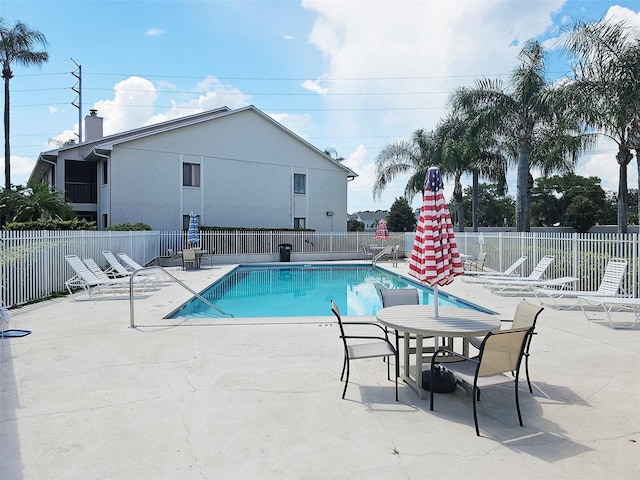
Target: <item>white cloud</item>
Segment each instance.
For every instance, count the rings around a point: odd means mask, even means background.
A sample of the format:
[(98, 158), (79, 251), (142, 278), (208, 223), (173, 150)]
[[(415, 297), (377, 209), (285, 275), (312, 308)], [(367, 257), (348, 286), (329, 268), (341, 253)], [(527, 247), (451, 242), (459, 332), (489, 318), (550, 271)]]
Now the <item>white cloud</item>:
[(78, 125), (76, 123), (74, 126), (74, 130), (66, 130), (50, 139), (49, 140), (46, 145), (46, 148), (50, 150), (56, 149), (68, 142), (72, 140), (78, 142), (77, 130)]
[(58, 112), (59, 111), (58, 107), (54, 105), (49, 107), (49, 112), (50, 114), (54, 114)]
[(310, 80), (305, 80), (301, 85), (303, 88), (312, 92), (317, 93), (321, 95), (326, 95), (328, 92), (328, 88), (324, 87), (319, 84), (319, 80), (314, 81)]
[[(511, 0), (490, 0), (434, 2), (397, 1), (393, 2), (302, 0), (303, 8), (318, 14), (308, 39), (322, 54), (326, 60), (322, 85), (332, 93), (324, 97), (326, 108), (342, 110), (338, 120), (329, 125), (323, 135), (347, 138), (363, 138), (362, 148), (370, 152), (351, 167), (361, 176), (349, 184), (350, 211), (365, 204), (371, 208), (389, 208), (394, 199), (402, 194), (407, 179), (397, 178), (387, 189), (380, 202), (373, 203), (370, 191), (375, 178), (373, 164), (383, 142), (375, 138), (384, 135), (405, 135), (406, 140), (416, 128), (432, 129), (446, 113), (448, 96), (457, 86), (470, 85), (476, 78), (509, 75), (519, 63), (517, 58), (523, 44), (531, 38), (544, 39), (555, 32), (554, 19), (567, 0), (530, 1), (525, 3)], [(640, 15), (620, 7), (612, 7), (609, 11), (635, 18)], [(590, 169), (594, 164), (585, 164)]]
[[(604, 190), (617, 192), (618, 188), (619, 171), (619, 167), (616, 160), (616, 155), (618, 151), (617, 145), (614, 141), (602, 138), (600, 139), (596, 148), (581, 157), (575, 170), (576, 174), (584, 176), (595, 176), (601, 178), (601, 185)], [(637, 162), (631, 161), (627, 168), (627, 186), (631, 189), (638, 189)]]
[[(308, 114), (299, 114), (277, 113), (268, 113), (269, 116), (293, 132), (304, 138), (304, 134), (302, 133), (311, 122), (311, 116)], [(318, 149), (323, 147), (315, 145)]]
[(98, 115), (104, 119), (103, 128), (104, 134), (108, 135), (117, 133), (142, 126), (153, 114), (158, 94), (156, 89), (151, 81), (137, 76), (133, 76), (114, 85), (114, 97), (110, 100), (102, 100), (94, 103), (94, 108), (98, 110)]
[(294, 37), (293, 36), (289, 34), (284, 32), (280, 32), (280, 36), (284, 39), (290, 41), (288, 40), (293, 40)]
[(165, 32), (166, 31), (160, 28), (150, 28), (146, 33), (147, 36), (160, 36), (164, 34)]
[[(25, 185), (35, 165), (35, 160), (25, 157), (16, 156), (12, 155), (10, 159), (11, 165), (11, 183), (14, 185)], [(4, 160), (0, 162), (0, 176), (3, 180), (2, 187), (4, 187)]]

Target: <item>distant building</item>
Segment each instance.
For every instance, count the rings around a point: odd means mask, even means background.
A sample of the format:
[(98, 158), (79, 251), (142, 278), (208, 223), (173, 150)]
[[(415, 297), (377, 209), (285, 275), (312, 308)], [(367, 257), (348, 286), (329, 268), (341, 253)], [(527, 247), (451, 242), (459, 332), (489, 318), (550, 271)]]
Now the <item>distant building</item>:
[(103, 137), (103, 120), (94, 109), (85, 119), (86, 141), (41, 153), (29, 180), (48, 184), (65, 193), (79, 217), (96, 221), (99, 229), (112, 225), (143, 222), (158, 230), (178, 230), (187, 228), (190, 211), (199, 215), (201, 225), (210, 226), (261, 228), (308, 228), (320, 231), (347, 231), (347, 182), (357, 176), (354, 172), (309, 143), (255, 107), (249, 106), (235, 110), (225, 107), (108, 136)]
[(349, 217), (352, 218), (363, 223), (364, 225), (364, 231), (375, 231), (377, 227), (380, 220), (385, 219), (390, 213), (386, 211), (379, 210), (374, 212), (368, 211), (356, 212)]

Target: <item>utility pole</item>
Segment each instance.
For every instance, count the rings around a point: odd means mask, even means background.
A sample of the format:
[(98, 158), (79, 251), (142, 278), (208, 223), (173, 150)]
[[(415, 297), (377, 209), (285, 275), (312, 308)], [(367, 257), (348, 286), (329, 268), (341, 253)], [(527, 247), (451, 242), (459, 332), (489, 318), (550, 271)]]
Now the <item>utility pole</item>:
[(77, 79), (76, 83), (72, 88), (73, 91), (76, 92), (77, 96), (72, 103), (78, 110), (78, 143), (81, 143), (83, 135), (82, 128), (82, 68), (72, 57), (71, 60), (77, 67), (77, 70), (71, 73)]

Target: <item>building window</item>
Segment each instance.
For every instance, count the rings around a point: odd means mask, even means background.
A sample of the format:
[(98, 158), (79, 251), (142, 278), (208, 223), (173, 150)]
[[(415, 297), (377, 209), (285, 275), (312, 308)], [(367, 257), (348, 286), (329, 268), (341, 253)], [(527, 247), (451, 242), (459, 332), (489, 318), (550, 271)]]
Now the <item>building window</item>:
[(102, 179), (102, 183), (103, 185), (107, 185), (108, 183), (108, 163), (106, 159), (102, 161), (102, 174), (103, 178)]
[(188, 163), (183, 163), (183, 186), (194, 187), (200, 187), (200, 164)]
[(103, 214), (102, 217), (102, 225), (103, 229), (107, 228), (109, 226), (108, 223), (108, 214)]
[(294, 194), (306, 194), (306, 175), (302, 174), (294, 174)]
[(305, 229), (306, 227), (306, 223), (305, 218), (294, 218), (294, 229)]

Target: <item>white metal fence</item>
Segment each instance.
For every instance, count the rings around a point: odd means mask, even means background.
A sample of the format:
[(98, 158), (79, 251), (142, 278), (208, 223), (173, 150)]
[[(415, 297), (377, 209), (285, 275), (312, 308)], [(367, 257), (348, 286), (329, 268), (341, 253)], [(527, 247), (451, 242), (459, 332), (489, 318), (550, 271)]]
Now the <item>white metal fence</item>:
[[(101, 250), (126, 253), (142, 264), (147, 264), (160, 257), (166, 256), (169, 249), (180, 251), (187, 245), (186, 232), (135, 231), (131, 232), (63, 231), (31, 231), (27, 232), (0, 232), (0, 280), (4, 287), (1, 291), (2, 301), (8, 306), (24, 304), (64, 291), (64, 281), (74, 275), (63, 256), (74, 253), (82, 258), (92, 257), (101, 266), (107, 265)], [(638, 234), (598, 234), (493, 232), (487, 233), (462, 232), (456, 234), (460, 251), (474, 257), (481, 251), (487, 252), (485, 267), (501, 271), (521, 256), (528, 256), (521, 272), (527, 274), (544, 254), (555, 255), (555, 260), (549, 271), (548, 277), (571, 276), (581, 278), (576, 288), (586, 290), (597, 289), (608, 258), (621, 257), (629, 260), (629, 269), (624, 284), (624, 293), (638, 297)], [(278, 261), (282, 244), (291, 245), (291, 261), (362, 259), (362, 245), (382, 245), (373, 238), (374, 233), (352, 232), (347, 233), (275, 231), (216, 232), (201, 232), (200, 248), (215, 253), (214, 263), (242, 263)], [(411, 251), (414, 235), (410, 233), (393, 233), (385, 245), (400, 244), (400, 256)]]

